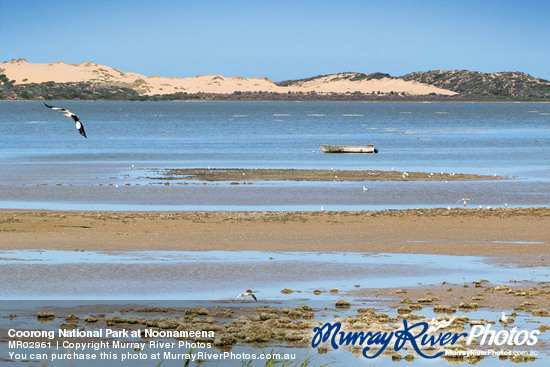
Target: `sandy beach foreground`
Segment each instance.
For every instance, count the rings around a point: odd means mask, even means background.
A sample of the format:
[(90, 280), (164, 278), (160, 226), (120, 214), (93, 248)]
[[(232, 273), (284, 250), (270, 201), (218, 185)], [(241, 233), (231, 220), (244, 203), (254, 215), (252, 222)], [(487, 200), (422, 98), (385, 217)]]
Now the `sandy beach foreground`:
[[(532, 274), (547, 269), (550, 240), (550, 208), (444, 209), (430, 209), (347, 212), (129, 212), (0, 210), (0, 242), (4, 250), (5, 271), (11, 280), (4, 289), (33, 287), (44, 282), (46, 291), (55, 293), (55, 283), (73, 294), (103, 294), (105, 278), (110, 291), (124, 293), (135, 284), (145, 290), (153, 284), (157, 292), (168, 283), (171, 293), (186, 292), (182, 285), (195, 283), (208, 289), (210, 280), (230, 282), (225, 287), (246, 287), (257, 278), (240, 280), (250, 270), (230, 260), (227, 266), (218, 261), (215, 268), (195, 263), (190, 267), (181, 262), (160, 261), (156, 267), (147, 261), (126, 263), (108, 262), (48, 263), (41, 254), (38, 261), (11, 263), (10, 250), (28, 249), (65, 250), (85, 256), (102, 251), (195, 251), (224, 250), (224, 254), (243, 250), (327, 253), (337, 262), (337, 252), (352, 253), (372, 272), (402, 271), (415, 278), (413, 283), (405, 284), (395, 280), (388, 288), (371, 272), (357, 281), (364, 269), (348, 261), (329, 270), (345, 275), (337, 289), (328, 285), (327, 272), (305, 283), (299, 280), (311, 275), (321, 263), (287, 263), (281, 254), (254, 265), (256, 269), (275, 269), (277, 276), (270, 275), (270, 280), (278, 284), (276, 302), (269, 302), (269, 286), (257, 288), (259, 300), (236, 300), (218, 295), (214, 301), (126, 301), (122, 304), (108, 301), (45, 302), (35, 301), (24, 307), (16, 301), (4, 305), (7, 311), (0, 328), (0, 354), (11, 339), (6, 331), (14, 321), (38, 329), (44, 325), (65, 330), (141, 330), (137, 342), (154, 344), (159, 338), (173, 342), (205, 343), (196, 350), (217, 353), (230, 351), (256, 353), (276, 345), (279, 351), (298, 353), (298, 360), (312, 351), (313, 330), (326, 322), (341, 323), (343, 330), (385, 332), (405, 327), (405, 320), (411, 323), (451, 322), (444, 332), (466, 335), (476, 326), (504, 330), (497, 320), (502, 311), (517, 317), (512, 326), (539, 335), (537, 344), (529, 347), (529, 355), (521, 345), (505, 348), (518, 353), (500, 358), (518, 362), (546, 363), (549, 284)], [(429, 254), (456, 255), (454, 265), (441, 271), (431, 270), (422, 263), (386, 267), (362, 257), (360, 253), (378, 253), (383, 256), (382, 262), (391, 261), (388, 254)], [(327, 342), (316, 347), (315, 363), (335, 362), (339, 365), (354, 365), (361, 356), (361, 348), (351, 346), (338, 353)], [(421, 353), (430, 356), (439, 351), (484, 352), (487, 347), (462, 337), (458, 344), (441, 348), (423, 347)], [(461, 256), (482, 256), (489, 265), (505, 269), (504, 275), (459, 267)], [(420, 353), (388, 349), (380, 353), (381, 361), (422, 360)], [(441, 363), (478, 362), (485, 357), (462, 354), (442, 357)], [(198, 330), (212, 334), (196, 337), (165, 336), (161, 333)], [(145, 356), (158, 350), (143, 346), (131, 352)], [(91, 341), (113, 343), (126, 339), (98, 337)], [(79, 341), (69, 337), (57, 337), (60, 342)], [(48, 341), (40, 338), (19, 338), (26, 341)], [(155, 332), (161, 336), (147, 336), (146, 332)], [(10, 357), (3, 361), (16, 361), (18, 357)], [(367, 287), (370, 280), (377, 288)], [(178, 347), (164, 350), (178, 352)], [(125, 289), (115, 288), (121, 282)], [(180, 279), (195, 279), (185, 283)]]
[(0, 215), (0, 241), (5, 249), (101, 250), (253, 250), (268, 251), (369, 252), (464, 255), (495, 257), (501, 262), (519, 263), (523, 266), (548, 266), (550, 235), (550, 208), (508, 208), (504, 209), (438, 209), (392, 210), (376, 212), (110, 212), (1, 210)]

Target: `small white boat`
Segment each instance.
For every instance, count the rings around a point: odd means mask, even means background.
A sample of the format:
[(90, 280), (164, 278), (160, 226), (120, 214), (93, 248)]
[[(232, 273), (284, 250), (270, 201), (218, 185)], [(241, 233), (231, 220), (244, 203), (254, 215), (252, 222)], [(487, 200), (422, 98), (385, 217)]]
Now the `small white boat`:
[(345, 146), (325, 145), (321, 144), (320, 146), (324, 154), (325, 153), (378, 153), (378, 149), (377, 149), (371, 144), (364, 146)]

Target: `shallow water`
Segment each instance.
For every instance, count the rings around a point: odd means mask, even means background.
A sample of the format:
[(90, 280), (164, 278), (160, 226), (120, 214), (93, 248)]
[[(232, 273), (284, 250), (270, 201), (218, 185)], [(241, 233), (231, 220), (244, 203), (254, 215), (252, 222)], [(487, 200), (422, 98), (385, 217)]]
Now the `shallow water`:
[[(0, 285), (0, 294), (3, 299), (142, 299), (229, 300), (248, 288), (258, 291), (258, 297), (267, 300), (306, 298), (311, 299), (331, 299), (337, 296), (327, 292), (320, 295), (313, 295), (313, 290), (318, 289), (325, 291), (335, 288), (344, 291), (354, 289), (355, 284), (365, 288), (426, 285), (443, 281), (459, 283), (471, 282), (483, 278), (493, 282), (507, 282), (510, 278), (535, 281), (545, 280), (550, 273), (547, 267), (527, 268), (498, 265), (480, 257), (463, 256), (359, 253), (272, 252), (250, 251), (219, 251), (197, 252), (175, 251), (102, 252), (15, 250), (11, 251), (0, 251), (0, 275), (4, 280)], [(298, 292), (285, 296), (279, 292), (286, 287)]]
[[(211, 301), (183, 301), (179, 300), (169, 301), (88, 301), (84, 300), (66, 301), (6, 301), (0, 304), (0, 314), (18, 314), (16, 318), (0, 318), (0, 337), (5, 337), (6, 329), (13, 328), (20, 330), (40, 330), (57, 331), (65, 315), (74, 314), (82, 319), (89, 314), (105, 313), (109, 315), (120, 315), (119, 311), (123, 308), (138, 309), (144, 307), (173, 307), (179, 310), (175, 314), (180, 314), (186, 309), (200, 305), (207, 308), (226, 307), (249, 308), (259, 305), (267, 305), (280, 308), (287, 307), (293, 308), (306, 302), (290, 300), (265, 302), (265, 301), (242, 303)], [(234, 353), (245, 353), (259, 355), (263, 353), (293, 353), (299, 361), (309, 358), (315, 367), (329, 362), (337, 366), (350, 365), (363, 365), (412, 364), (403, 360), (395, 362), (388, 357), (379, 357), (372, 360), (352, 354), (345, 346), (338, 350), (330, 350), (324, 355), (309, 347), (297, 348), (285, 346), (280, 342), (263, 345), (236, 345), (230, 350)], [(385, 312), (395, 317), (395, 309), (388, 309), (374, 301), (353, 301), (350, 309), (324, 309), (331, 306), (333, 301), (321, 300), (307, 300), (307, 304), (314, 309), (315, 319), (324, 322), (332, 322), (336, 314), (344, 319), (348, 315), (356, 315), (359, 307), (376, 307), (378, 312)], [(497, 347), (496, 350), (516, 350), (522, 352), (537, 353), (537, 359), (534, 365), (546, 365), (549, 361), (548, 349), (549, 341), (548, 333), (540, 333), (536, 347)], [(538, 328), (539, 322), (528, 315), (519, 313), (513, 326), (519, 329), (532, 330)], [(500, 313), (495, 310), (481, 310), (463, 313), (472, 320), (497, 320)], [(413, 365), (448, 366), (449, 362), (442, 359), (430, 360), (416, 357)], [(37, 322), (36, 313), (45, 309), (60, 316), (49, 322)], [(502, 361), (497, 358), (487, 357), (478, 363), (483, 366), (492, 366), (513, 365), (508, 361)], [(27, 352), (30, 350), (9, 349), (7, 342), (0, 342), (0, 357), (8, 357), (8, 351)], [(146, 342), (146, 347), (141, 352), (149, 355), (157, 351), (149, 348), (146, 340), (139, 338), (120, 338), (125, 341)], [(42, 353), (72, 353), (72, 349), (56, 348), (53, 340), (54, 348), (38, 350)], [(227, 366), (243, 366), (242, 360), (225, 360), (220, 365)], [(170, 351), (174, 353), (186, 353), (190, 348), (164, 348), (160, 351)], [(195, 348), (194, 352), (222, 353), (219, 349), (209, 348)], [(426, 307), (417, 313), (425, 315), (428, 319), (435, 316), (431, 311), (431, 307)], [(161, 365), (182, 366), (181, 361), (167, 360)], [(129, 311), (124, 313), (125, 317), (136, 316), (143, 318), (143, 314)], [(154, 366), (150, 360), (142, 363), (136, 362), (131, 365)], [(103, 350), (109, 352), (127, 353), (128, 349), (115, 350)], [(74, 365), (66, 361), (62, 361), (54, 365), (69, 366)], [(492, 329), (498, 331), (505, 329), (497, 323)], [(87, 324), (81, 328), (89, 329), (98, 329), (93, 325)], [(105, 365), (105, 360), (96, 363), (92, 362), (86, 365)], [(258, 361), (251, 366), (264, 366), (264, 362)], [(110, 361), (109, 365), (128, 365)], [(215, 361), (210, 361), (205, 365), (218, 365)], [(100, 353), (89, 348), (88, 353)], [(402, 349), (401, 354), (407, 354), (408, 350)], [(81, 342), (89, 341), (86, 339), (76, 339)], [(463, 316), (460, 311), (454, 316)], [(173, 339), (159, 340), (173, 342)], [(477, 349), (486, 350), (486, 346)], [(470, 332), (468, 326), (465, 331)], [(156, 314), (153, 318), (160, 317)], [(322, 345), (328, 346), (328, 342)]]
[[(86, 127), (90, 139), (82, 139), (70, 121), (44, 107), (41, 102), (0, 102), (0, 208), (93, 209), (97, 203), (99, 209), (166, 210), (316, 210), (322, 205), (328, 210), (362, 210), (373, 209), (460, 206), (455, 203), (464, 195), (472, 199), (471, 205), (550, 206), (550, 104), (524, 103), (359, 103), (217, 102), (195, 103), (133, 102), (87, 102), (67, 101), (53, 102), (77, 113)], [(299, 185), (278, 182), (231, 186), (226, 183), (219, 183), (160, 186), (159, 182), (145, 179), (154, 169), (208, 167), (217, 168), (277, 168), (360, 169), (489, 174), (518, 177), (512, 182), (430, 182), (304, 183)], [(363, 144), (372, 142), (380, 150), (380, 154), (321, 154), (319, 144)], [(367, 195), (360, 195), (363, 184), (372, 189)]]
[[(471, 199), (468, 203), (468, 208), (487, 207), (503, 207), (506, 203), (509, 207), (550, 206), (550, 183), (536, 181), (532, 182), (508, 181), (489, 181), (485, 182), (396, 182), (278, 183), (255, 183), (251, 185), (208, 184), (170, 185), (126, 186), (121, 182), (117, 186), (67, 185), (59, 186), (52, 184), (45, 186), (4, 186), (0, 192), (0, 206), (6, 208), (33, 209), (90, 210), (239, 210), (318, 211), (322, 205), (325, 210), (375, 210), (442, 207), (463, 208), (460, 198), (467, 197)], [(362, 186), (368, 186), (369, 192), (363, 192)]]

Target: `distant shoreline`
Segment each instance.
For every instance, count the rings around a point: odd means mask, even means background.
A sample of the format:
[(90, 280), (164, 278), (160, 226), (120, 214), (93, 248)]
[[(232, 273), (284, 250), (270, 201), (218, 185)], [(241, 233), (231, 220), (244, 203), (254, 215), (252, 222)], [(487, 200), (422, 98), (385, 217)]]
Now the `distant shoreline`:
[(530, 99), (520, 99), (516, 98), (508, 99), (455, 97), (437, 96), (379, 96), (371, 97), (365, 94), (364, 98), (357, 96), (343, 94), (339, 95), (329, 95), (303, 96), (300, 98), (291, 98), (284, 96), (273, 95), (268, 97), (255, 94), (247, 97), (237, 97), (233, 94), (210, 94), (201, 93), (197, 94), (189, 94), (180, 98), (169, 94), (165, 95), (139, 96), (134, 98), (91, 98), (87, 99), (63, 98), (32, 98), (28, 99), (20, 98), (0, 98), (0, 101), (77, 101), (82, 101), (99, 102), (104, 101), (127, 102), (294, 102), (298, 103), (303, 102), (351, 102), (374, 103), (550, 103), (550, 99), (542, 99), (538, 98)]

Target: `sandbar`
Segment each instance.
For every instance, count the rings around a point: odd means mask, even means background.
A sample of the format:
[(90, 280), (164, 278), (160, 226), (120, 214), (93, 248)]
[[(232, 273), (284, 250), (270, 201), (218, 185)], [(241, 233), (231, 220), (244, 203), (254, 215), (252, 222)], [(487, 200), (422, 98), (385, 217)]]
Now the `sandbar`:
[(343, 252), (371, 252), (460, 255), (493, 257), (504, 263), (515, 263), (524, 266), (547, 266), (550, 259), (550, 208), (443, 209), (445, 208), (425, 209), (349, 212), (128, 212), (0, 210), (0, 241), (3, 249), (38, 249), (108, 251), (145, 250), (172, 250), (189, 251), (230, 250)]
[(176, 168), (172, 169), (158, 169), (158, 176), (148, 177), (148, 179), (171, 180), (229, 181), (316, 181), (320, 182), (331, 181), (480, 181), (508, 179), (507, 177), (497, 176), (470, 174), (436, 172), (403, 172), (399, 171), (363, 170), (317, 169), (253, 169), (231, 168)]

